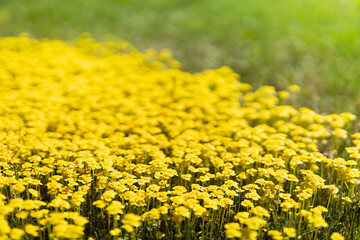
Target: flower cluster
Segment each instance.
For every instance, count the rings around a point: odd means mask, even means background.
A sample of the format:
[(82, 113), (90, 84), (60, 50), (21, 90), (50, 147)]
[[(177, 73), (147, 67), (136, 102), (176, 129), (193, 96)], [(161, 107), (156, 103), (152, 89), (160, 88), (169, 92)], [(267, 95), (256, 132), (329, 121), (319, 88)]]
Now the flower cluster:
[(99, 43), (87, 38), (81, 38), (75, 44), (52, 40), (32, 40), (25, 36), (0, 38), (0, 239), (7, 239), (154, 239), (223, 239), (227, 238), (250, 239), (330, 239), (343, 239), (343, 234), (354, 240), (359, 232), (359, 187), (360, 133), (351, 133), (356, 117), (350, 113), (323, 115), (306, 108), (296, 109), (286, 104), (300, 88), (291, 85), (287, 91), (276, 91), (275, 87), (265, 86), (253, 91), (251, 85), (239, 82), (239, 76), (227, 67), (192, 74), (179, 70), (179, 65), (168, 50), (139, 52), (127, 43), (117, 40)]

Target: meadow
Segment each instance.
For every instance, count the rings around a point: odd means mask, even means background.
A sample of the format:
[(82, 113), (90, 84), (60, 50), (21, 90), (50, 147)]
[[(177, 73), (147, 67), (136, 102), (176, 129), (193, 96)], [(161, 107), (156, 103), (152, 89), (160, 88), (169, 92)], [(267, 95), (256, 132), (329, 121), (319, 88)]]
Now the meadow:
[(250, 84), (239, 82), (239, 75), (227, 66), (194, 74), (179, 70), (180, 64), (168, 50), (139, 52), (128, 43), (116, 39), (100, 43), (88, 38), (81, 38), (71, 44), (56, 40), (36, 40), (21, 36), (0, 39), (0, 74), (1, 78), (0, 111), (0, 235), (1, 239), (247, 239), (356, 239), (360, 238), (359, 210), (359, 195), (360, 173), (358, 167), (360, 156), (360, 133), (354, 133), (356, 116), (348, 112), (325, 115), (304, 107), (297, 109), (287, 104), (300, 90), (299, 85), (290, 85), (287, 91), (278, 91), (272, 86), (263, 86), (254, 91)]
[(15, 0), (0, 2), (0, 134), (0, 239), (28, 240), (97, 239), (204, 239), (281, 240), (302, 239), (331, 240), (360, 239), (360, 207), (359, 184), (360, 142), (357, 87), (358, 19), (356, 12), (360, 6), (355, 1), (293, 2), (282, 0), (271, 3), (263, 0), (249, 1), (137, 1), (116, 0), (98, 1), (65, 1)]
[(25, 32), (38, 39), (45, 38), (72, 40), (84, 32), (90, 33), (93, 38), (100, 40), (106, 35), (113, 35), (129, 42), (139, 50), (169, 48), (183, 65), (183, 70), (193, 72), (225, 66), (229, 66), (241, 75), (241, 80), (257, 88), (267, 83), (283, 91), (288, 85), (296, 84), (302, 87), (303, 91), (296, 103), (298, 107), (306, 106), (321, 113), (327, 113), (349, 111), (359, 114), (360, 84), (359, 78), (360, 74), (359, 65), (360, 44), (359, 39), (360, 30), (359, 2), (352, 0), (313, 1), (309, 0), (298, 1), (280, 0), (271, 2), (264, 0), (199, 0), (195, 1), (185, 0), (154, 0), (150, 1), (130, 0), (108, 0), (100, 1), (88, 0), (66, 1), (52, 0), (14, 0), (0, 2), (0, 36), (16, 36)]

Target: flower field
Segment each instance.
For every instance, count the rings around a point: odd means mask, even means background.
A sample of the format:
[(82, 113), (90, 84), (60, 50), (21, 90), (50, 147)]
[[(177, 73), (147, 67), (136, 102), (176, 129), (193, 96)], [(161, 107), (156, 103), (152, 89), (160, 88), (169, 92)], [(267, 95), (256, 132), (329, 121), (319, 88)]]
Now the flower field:
[(75, 44), (52, 40), (35, 40), (21, 36), (0, 38), (0, 239), (245, 239), (360, 239), (359, 183), (360, 133), (355, 133), (357, 128), (356, 116), (350, 113), (323, 115), (306, 108), (296, 109), (286, 104), (295, 100), (299, 87), (292, 84), (287, 91), (276, 91), (275, 87), (265, 86), (253, 91), (251, 85), (240, 82), (237, 74), (227, 67), (192, 74), (179, 70), (180, 63), (172, 58), (169, 50), (139, 52), (127, 43), (115, 39), (108, 42), (96, 42), (88, 38), (80, 38)]

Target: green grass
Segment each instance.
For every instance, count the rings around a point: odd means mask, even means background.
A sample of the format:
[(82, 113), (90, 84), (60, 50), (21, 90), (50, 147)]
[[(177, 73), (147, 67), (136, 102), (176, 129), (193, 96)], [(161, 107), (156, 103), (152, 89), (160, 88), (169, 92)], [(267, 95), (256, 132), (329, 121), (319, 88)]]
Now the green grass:
[(296, 106), (308, 106), (319, 112), (334, 112), (350, 111), (359, 114), (360, 100), (360, 51), (360, 5), (356, 0), (301, 1), (279, 0), (275, 1), (261, 0), (199, 0), (195, 1), (185, 0), (154, 0), (150, 1), (132, 0), (105, 0), (101, 1), (91, 0), (13, 0), (0, 2), (0, 36), (16, 36), (25, 31), (35, 38), (54, 38), (68, 40), (76, 38), (80, 33), (89, 32), (94, 38), (101, 39), (106, 35), (111, 34), (128, 41), (140, 49), (153, 48), (170, 48), (174, 53), (175, 57), (183, 63), (183, 69), (192, 72), (228, 65), (241, 74), (243, 82), (248, 82), (257, 87), (263, 84), (271, 84), (280, 89), (295, 83), (305, 88)]

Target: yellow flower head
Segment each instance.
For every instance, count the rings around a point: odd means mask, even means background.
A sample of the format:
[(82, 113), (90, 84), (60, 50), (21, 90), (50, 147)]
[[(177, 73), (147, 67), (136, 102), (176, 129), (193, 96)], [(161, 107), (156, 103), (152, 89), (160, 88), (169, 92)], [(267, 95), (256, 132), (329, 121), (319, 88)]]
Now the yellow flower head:
[(25, 232), (28, 234), (32, 235), (33, 237), (37, 237), (39, 236), (38, 229), (39, 231), (39, 227), (31, 224), (27, 224), (26, 226), (25, 224)]
[(242, 234), (240, 230), (241, 229), (239, 224), (237, 223), (227, 223), (229, 224), (225, 224), (226, 233), (226, 237), (231, 239), (232, 238), (239, 238), (243, 235)]
[(293, 228), (289, 228), (285, 227), (284, 226), (283, 231), (286, 235), (287, 236), (293, 238), (297, 237), (296, 236), (296, 230)]
[(137, 215), (132, 213), (129, 213), (124, 216), (124, 218), (120, 221), (125, 225), (129, 225), (134, 227), (138, 227), (141, 226), (141, 217)]
[(345, 238), (340, 234), (336, 232), (335, 232), (331, 235), (330, 239), (333, 240), (344, 240)]
[(25, 233), (24, 230), (17, 228), (12, 228), (10, 234), (11, 239), (18, 240), (20, 240)]

